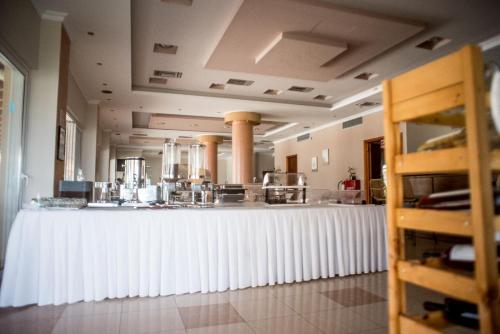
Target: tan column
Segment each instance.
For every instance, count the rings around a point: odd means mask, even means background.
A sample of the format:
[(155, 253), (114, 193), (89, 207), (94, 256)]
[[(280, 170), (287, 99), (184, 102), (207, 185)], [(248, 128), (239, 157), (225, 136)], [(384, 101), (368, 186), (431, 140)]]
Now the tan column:
[(254, 157), (253, 150), (253, 126), (260, 124), (260, 114), (249, 112), (235, 112), (225, 115), (225, 124), (231, 124), (232, 128), (232, 182), (240, 184), (245, 183), (251, 183), (253, 180)]
[(223, 139), (222, 136), (208, 135), (202, 135), (197, 138), (199, 142), (205, 146), (205, 158), (207, 169), (211, 176), (212, 183), (217, 183), (218, 165), (217, 166), (218, 148), (218, 144), (222, 143)]

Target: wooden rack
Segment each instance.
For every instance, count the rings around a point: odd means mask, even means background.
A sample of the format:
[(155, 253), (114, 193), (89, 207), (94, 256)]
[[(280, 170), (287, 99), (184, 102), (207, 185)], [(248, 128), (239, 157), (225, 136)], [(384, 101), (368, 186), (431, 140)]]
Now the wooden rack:
[[(481, 50), (475, 46), (466, 46), (459, 51), (392, 79), (384, 81), (383, 88), (385, 137), (387, 172), (387, 210), (389, 249), (389, 325), (391, 334), (439, 333), (449, 325), (439, 312), (430, 314), (425, 317), (411, 317), (405, 314), (406, 306), (405, 283), (415, 284), (478, 305), (481, 333), (500, 333), (500, 317), (498, 303), (498, 276), (496, 246), (493, 232), (500, 230), (500, 216), (494, 216), (492, 189), (492, 172), (500, 172), (500, 150), (489, 151), (487, 103)], [(471, 212), (403, 208), (403, 174), (468, 173), (471, 196)], [(474, 274), (468, 274), (447, 268), (434, 261), (412, 261), (405, 258), (404, 229), (472, 237), (476, 256)], [(399, 123), (407, 121), (466, 127), (467, 146), (426, 152), (403, 154)]]

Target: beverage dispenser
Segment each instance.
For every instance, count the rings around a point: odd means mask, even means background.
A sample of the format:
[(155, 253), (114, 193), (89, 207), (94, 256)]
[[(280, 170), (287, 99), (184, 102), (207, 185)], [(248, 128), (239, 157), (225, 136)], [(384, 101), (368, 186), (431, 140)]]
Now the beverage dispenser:
[(181, 148), (179, 144), (174, 142), (170, 140), (166, 140), (163, 146), (162, 173), (162, 196), (163, 200), (169, 204), (172, 204), (174, 200), (173, 195), (176, 190), (176, 181), (180, 178), (179, 173), (179, 169), (181, 161)]

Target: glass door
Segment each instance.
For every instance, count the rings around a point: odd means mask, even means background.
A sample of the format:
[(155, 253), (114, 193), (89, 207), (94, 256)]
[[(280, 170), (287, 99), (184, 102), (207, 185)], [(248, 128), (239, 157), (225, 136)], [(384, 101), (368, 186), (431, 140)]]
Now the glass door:
[(21, 206), (22, 199), (21, 194), (22, 158), (23, 126), (23, 107), (25, 80), (24, 75), (0, 53), (0, 268), (3, 268), (3, 264), (8, 236), (16, 215)]

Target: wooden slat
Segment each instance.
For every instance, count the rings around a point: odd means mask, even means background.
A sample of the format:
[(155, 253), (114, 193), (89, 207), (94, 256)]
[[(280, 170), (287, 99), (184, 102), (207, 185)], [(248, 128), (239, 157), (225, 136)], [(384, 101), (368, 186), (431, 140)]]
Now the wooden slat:
[(449, 270), (445, 270), (424, 265), (417, 262), (399, 261), (398, 264), (398, 275), (401, 280), (446, 294), (469, 302), (476, 303), (479, 299), (474, 278), (465, 276), (456, 272)]
[(490, 152), (490, 168), (494, 171), (500, 171), (500, 149), (495, 149)]
[(392, 96), (392, 103), (394, 104), (431, 92), (459, 83), (463, 81), (463, 76), (461, 55), (457, 52), (401, 75), (391, 80)]
[(397, 155), (395, 158), (396, 162), (395, 171), (400, 174), (423, 174), (463, 172), (467, 171), (468, 166), (467, 149), (463, 147), (455, 148), (432, 151), (412, 153), (403, 155)]
[(498, 215), (494, 217), (494, 224), (496, 232), (500, 232), (500, 216)]
[(458, 211), (445, 211), (422, 209), (415, 209), (405, 208), (405, 209), (396, 209), (397, 223), (399, 228), (412, 229), (422, 231), (439, 233), (463, 236), (472, 236), (473, 232), (469, 213)]
[(403, 203), (402, 176), (395, 173), (395, 156), (401, 153), (401, 139), (399, 127), (392, 122), (392, 112), (391, 81), (386, 80), (383, 84), (384, 126), (384, 140), (387, 169), (387, 213), (388, 235), (388, 267), (389, 271), (388, 278), (388, 284), (389, 324), (390, 334), (399, 334), (399, 315), (404, 312), (406, 305), (406, 296), (405, 287), (402, 281), (398, 280), (397, 273), (397, 264), (400, 259), (404, 259), (404, 238), (401, 237), (402, 230), (398, 230), (396, 222), (396, 208), (401, 207)]
[(415, 333), (422, 334), (436, 334), (440, 333), (445, 328), (449, 326), (449, 324), (441, 315), (440, 319), (434, 319), (424, 320), (403, 315), (401, 315), (400, 318), (401, 329), (400, 334), (411, 334)]
[[(394, 104), (392, 118), (393, 122), (399, 122), (412, 120), (416, 120), (422, 117), (431, 115), (455, 108), (464, 105), (463, 83), (459, 83), (454, 85), (446, 87), (437, 91), (432, 92), (407, 100)], [(463, 113), (460, 116), (451, 118), (455, 123), (458, 122), (460, 123), (451, 125), (459, 125), (463, 126), (465, 123), (465, 119)], [(436, 114), (434, 118), (439, 117)], [(421, 118), (419, 122), (423, 122)]]
[(493, 237), (494, 233), (493, 218), (492, 181), (489, 144), (488, 117), (484, 97), (486, 93), (484, 78), (484, 65), (482, 59), (482, 52), (478, 46), (466, 46), (461, 51), (464, 79), (464, 90), (467, 130), (467, 146), (469, 158), (469, 182), (471, 205), (471, 215), (473, 222), (474, 236), (473, 240), (475, 251), (475, 272), (479, 297), (478, 304), (481, 332), (487, 334), (500, 333), (500, 324), (498, 304), (498, 279), (496, 243)]

